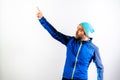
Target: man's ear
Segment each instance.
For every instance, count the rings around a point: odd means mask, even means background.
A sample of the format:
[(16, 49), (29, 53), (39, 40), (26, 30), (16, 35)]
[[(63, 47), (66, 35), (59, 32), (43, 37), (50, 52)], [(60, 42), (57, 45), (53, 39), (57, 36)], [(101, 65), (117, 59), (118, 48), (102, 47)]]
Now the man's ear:
[(83, 28), (83, 32), (85, 36), (87, 36), (84, 30)]

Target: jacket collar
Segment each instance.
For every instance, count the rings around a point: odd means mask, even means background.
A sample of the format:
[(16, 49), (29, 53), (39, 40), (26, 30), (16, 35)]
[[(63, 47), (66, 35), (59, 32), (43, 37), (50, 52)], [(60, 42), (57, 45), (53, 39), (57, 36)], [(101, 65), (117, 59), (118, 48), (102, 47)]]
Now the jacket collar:
[(81, 41), (80, 39), (80, 42), (85, 43), (92, 42), (92, 39), (94, 38), (89, 38), (89, 39), (85, 41)]

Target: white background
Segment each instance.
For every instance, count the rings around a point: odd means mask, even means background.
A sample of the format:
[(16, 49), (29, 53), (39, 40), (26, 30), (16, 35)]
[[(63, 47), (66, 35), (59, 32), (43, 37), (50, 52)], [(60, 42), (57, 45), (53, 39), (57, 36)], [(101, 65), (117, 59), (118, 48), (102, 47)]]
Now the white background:
[[(120, 51), (119, 44), (120, 38), (119, 34), (120, 20), (120, 0), (0, 0), (0, 80), (61, 80), (63, 70), (66, 56), (66, 47), (59, 42), (52, 38), (48, 33), (40, 24), (36, 16), (36, 11), (37, 13), (36, 7), (38, 6), (40, 8), (44, 15), (51, 24), (59, 31), (65, 34), (73, 36), (75, 33), (78, 24), (83, 21), (87, 21), (91, 23), (95, 29), (95, 33), (91, 36), (95, 37), (93, 38), (93, 42), (98, 46), (100, 50), (100, 54), (104, 65), (105, 70), (104, 73), (104, 80), (119, 80), (120, 78), (120, 67), (119, 63), (120, 59)], [(89, 68), (89, 80), (97, 80), (97, 74), (95, 65), (92, 63)]]

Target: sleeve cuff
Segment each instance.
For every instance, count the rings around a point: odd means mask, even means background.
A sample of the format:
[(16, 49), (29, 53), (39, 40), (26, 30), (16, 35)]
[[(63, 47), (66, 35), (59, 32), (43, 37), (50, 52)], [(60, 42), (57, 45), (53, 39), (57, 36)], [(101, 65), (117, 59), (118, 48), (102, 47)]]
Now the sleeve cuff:
[(44, 20), (45, 19), (44, 16), (43, 17), (38, 19), (40, 21)]

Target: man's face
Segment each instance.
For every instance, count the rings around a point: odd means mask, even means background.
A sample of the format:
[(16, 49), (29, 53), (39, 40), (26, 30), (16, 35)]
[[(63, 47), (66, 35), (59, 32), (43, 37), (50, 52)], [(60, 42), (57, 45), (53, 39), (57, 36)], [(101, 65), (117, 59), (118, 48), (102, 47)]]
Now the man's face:
[(80, 25), (78, 25), (76, 33), (76, 39), (80, 39), (81, 40), (85, 34), (85, 32), (82, 26)]

